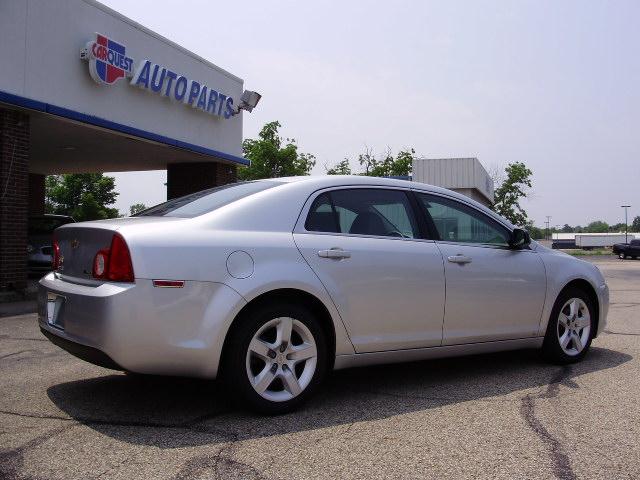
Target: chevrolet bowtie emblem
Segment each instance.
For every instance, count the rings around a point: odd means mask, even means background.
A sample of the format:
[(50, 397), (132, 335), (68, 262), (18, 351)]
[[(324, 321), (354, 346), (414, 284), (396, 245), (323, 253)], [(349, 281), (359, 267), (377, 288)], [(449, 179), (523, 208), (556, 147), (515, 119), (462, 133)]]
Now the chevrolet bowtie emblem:
[(79, 248), (80, 244), (79, 240), (78, 239), (74, 239), (73, 241), (72, 239), (71, 245), (72, 249), (76, 249)]

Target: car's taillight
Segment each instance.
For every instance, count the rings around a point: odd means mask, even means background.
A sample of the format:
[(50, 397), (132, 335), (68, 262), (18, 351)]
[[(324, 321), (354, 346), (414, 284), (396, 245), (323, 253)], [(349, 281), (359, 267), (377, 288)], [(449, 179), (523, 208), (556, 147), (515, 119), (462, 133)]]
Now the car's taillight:
[(104, 279), (121, 282), (134, 282), (134, 275), (130, 253), (125, 241), (122, 236), (116, 233), (112, 238), (111, 244), (109, 249), (103, 249), (99, 251), (94, 258), (93, 267), (93, 277), (99, 279)]
[(109, 258), (109, 249), (104, 249), (99, 251), (96, 255), (94, 259), (92, 272), (94, 278), (101, 279), (105, 279), (106, 277), (107, 270)]
[(116, 233), (112, 239), (109, 257), (107, 276), (108, 279), (113, 281), (132, 282), (134, 281), (134, 276), (131, 258), (128, 247), (122, 236)]
[(54, 235), (53, 240), (53, 246), (52, 244), (53, 253), (52, 268), (53, 270), (57, 270), (59, 268), (60, 264), (60, 249), (58, 241), (56, 237)]

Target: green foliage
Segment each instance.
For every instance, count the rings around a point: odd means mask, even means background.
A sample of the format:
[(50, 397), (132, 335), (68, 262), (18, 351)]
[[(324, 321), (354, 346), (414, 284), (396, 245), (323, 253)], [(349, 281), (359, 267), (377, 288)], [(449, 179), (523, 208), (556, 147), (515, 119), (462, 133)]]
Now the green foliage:
[(345, 158), (345, 159), (340, 162), (332, 168), (327, 168), (326, 173), (328, 175), (351, 175), (352, 173), (350, 165), (349, 160)]
[(530, 235), (532, 239), (538, 240), (540, 239), (544, 239), (545, 237), (545, 230), (541, 228), (535, 227), (532, 221), (526, 224), (526, 228)]
[(364, 167), (363, 175), (368, 176), (380, 177), (397, 176), (406, 176), (411, 175), (412, 169), (412, 162), (416, 151), (412, 148), (405, 150), (401, 150), (394, 159), (390, 149), (389, 148), (382, 159), (377, 159), (370, 149), (365, 149), (365, 153), (358, 155), (359, 164)]
[(527, 225), (528, 218), (526, 213), (519, 203), (521, 198), (526, 198), (529, 190), (532, 185), (531, 177), (533, 172), (521, 162), (509, 163), (505, 169), (506, 179), (495, 189), (493, 209), (499, 214), (506, 218), (515, 225)]
[(635, 216), (630, 226), (629, 231), (636, 232), (640, 233), (640, 216)]
[[(412, 169), (412, 165), (415, 154), (414, 148), (402, 150), (394, 157), (390, 149), (388, 149), (382, 158), (377, 158), (371, 149), (365, 148), (364, 153), (358, 155), (358, 162), (365, 170), (358, 175), (381, 177), (398, 176), (407, 176), (411, 175)], [(348, 159), (345, 159), (331, 168), (327, 169), (327, 174), (331, 175), (352, 173)]]
[(146, 205), (142, 203), (138, 203), (131, 205), (129, 209), (130, 211), (130, 215), (132, 216), (138, 213), (147, 209)]
[(599, 220), (595, 220), (597, 221), (593, 221), (586, 226), (584, 230), (585, 233), (605, 233), (609, 231), (609, 226), (606, 222)]
[(625, 224), (621, 222), (620, 223), (614, 224), (609, 226), (609, 230), (612, 232), (624, 232), (625, 230)]
[(294, 139), (280, 137), (277, 130), (282, 126), (277, 120), (266, 124), (260, 132), (258, 139), (246, 139), (243, 143), (243, 150), (245, 157), (251, 160), (251, 166), (238, 169), (238, 177), (242, 180), (252, 180), (266, 178), (272, 178), (288, 176), (308, 175), (315, 164), (315, 156), (311, 154), (298, 152), (298, 147)]
[(77, 221), (83, 221), (118, 217), (120, 212), (115, 208), (109, 208), (108, 205), (114, 204), (118, 193), (114, 191), (115, 187), (115, 177), (105, 176), (101, 173), (87, 173), (85, 174), (68, 174), (47, 176), (45, 186), (45, 209), (47, 213), (70, 215)]

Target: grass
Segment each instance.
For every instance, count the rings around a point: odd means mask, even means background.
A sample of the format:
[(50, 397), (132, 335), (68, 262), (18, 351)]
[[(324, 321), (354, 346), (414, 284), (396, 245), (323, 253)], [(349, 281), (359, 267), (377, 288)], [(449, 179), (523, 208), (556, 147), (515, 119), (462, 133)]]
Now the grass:
[(613, 256), (612, 249), (601, 248), (599, 249), (588, 250), (576, 249), (563, 249), (562, 251), (568, 254), (575, 256), (587, 256), (608, 255)]

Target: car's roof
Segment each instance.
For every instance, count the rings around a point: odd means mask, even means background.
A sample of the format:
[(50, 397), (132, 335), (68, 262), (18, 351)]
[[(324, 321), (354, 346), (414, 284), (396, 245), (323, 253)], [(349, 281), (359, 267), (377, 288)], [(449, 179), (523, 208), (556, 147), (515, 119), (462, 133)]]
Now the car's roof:
[(301, 176), (283, 177), (261, 180), (259, 181), (270, 181), (308, 187), (310, 191), (337, 186), (357, 186), (361, 185), (366, 186), (383, 186), (401, 188), (409, 188), (444, 195), (455, 198), (464, 202), (472, 204), (477, 208), (492, 216), (508, 226), (515, 227), (510, 222), (476, 201), (467, 196), (451, 190), (425, 183), (399, 179), (358, 175), (315, 175), (311, 176)]
[[(386, 186), (405, 188), (412, 188), (440, 193), (459, 195), (454, 192), (440, 187), (424, 183), (392, 178), (367, 176), (363, 175), (314, 175), (312, 176), (301, 176), (283, 177), (261, 180), (262, 181), (272, 181), (284, 183), (304, 183), (319, 189), (332, 186), (349, 185), (363, 185)], [(467, 199), (469, 198), (461, 195), (461, 198)]]

